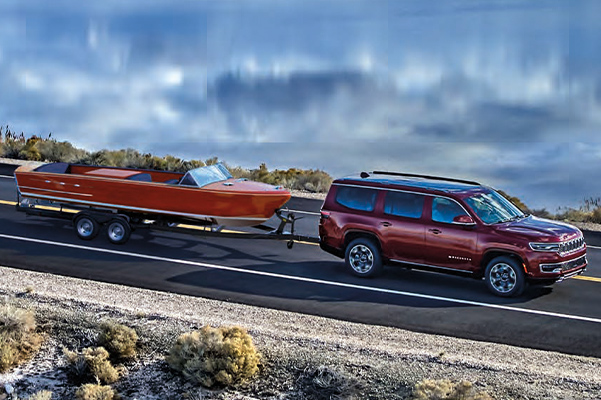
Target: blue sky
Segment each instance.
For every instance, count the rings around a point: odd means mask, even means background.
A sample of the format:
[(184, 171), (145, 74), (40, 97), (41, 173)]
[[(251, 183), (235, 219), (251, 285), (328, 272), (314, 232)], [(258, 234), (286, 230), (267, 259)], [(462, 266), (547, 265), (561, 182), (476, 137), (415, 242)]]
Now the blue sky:
[(147, 1), (3, 0), (0, 4), (0, 122), (25, 133), (48, 134), (89, 149), (133, 147), (146, 152), (199, 159), (217, 156), (228, 163), (253, 168), (265, 161), (270, 168), (320, 168), (337, 177), (363, 170), (384, 169), (476, 179), (521, 197), (530, 207), (555, 209), (560, 205), (578, 206), (585, 198), (601, 196), (601, 28), (596, 19), (601, 13), (601, 2), (593, 0), (455, 0), (435, 1), (401, 0), (301, 0)]

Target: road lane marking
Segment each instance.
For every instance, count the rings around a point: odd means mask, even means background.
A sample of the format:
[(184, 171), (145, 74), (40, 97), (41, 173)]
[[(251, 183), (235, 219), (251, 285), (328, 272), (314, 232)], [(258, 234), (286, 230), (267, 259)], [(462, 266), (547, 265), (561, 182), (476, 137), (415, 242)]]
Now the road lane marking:
[(13, 205), (13, 206), (17, 204), (16, 202), (12, 201), (10, 201), (0, 200), (0, 204), (9, 205)]
[(353, 289), (432, 300), (465, 305), (532, 314), (601, 324), (601, 319), (589, 317), (507, 306), (461, 299), (446, 297), (389, 289), (318, 279), (253, 270), (241, 269), (233, 267), (179, 259), (175, 259), (138, 253), (132, 253), (123, 251), (90, 247), (86, 246), (17, 236), (0, 234), (0, 238), (55, 246), (124, 256), (171, 263), (201, 267), (210, 269), (283, 279), (301, 282)]
[(588, 276), (579, 275), (581, 276), (576, 276), (572, 278), (575, 279), (588, 281), (599, 282), (601, 283), (601, 278)]
[(14, 176), (12, 176), (0, 175), (0, 178), (10, 179), (14, 179)]

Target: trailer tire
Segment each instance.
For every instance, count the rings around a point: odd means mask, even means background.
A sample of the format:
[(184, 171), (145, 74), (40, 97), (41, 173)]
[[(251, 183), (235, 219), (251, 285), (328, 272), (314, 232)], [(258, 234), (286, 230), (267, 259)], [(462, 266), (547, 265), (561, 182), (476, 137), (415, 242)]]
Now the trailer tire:
[(122, 244), (126, 243), (129, 239), (131, 234), (131, 227), (127, 221), (123, 219), (119, 218), (115, 218), (107, 224), (107, 237), (110, 242), (114, 244)]
[(74, 225), (76, 233), (80, 239), (85, 240), (91, 240), (95, 238), (98, 234), (100, 230), (100, 226), (98, 222), (94, 218), (86, 214), (82, 214), (75, 217), (74, 221)]

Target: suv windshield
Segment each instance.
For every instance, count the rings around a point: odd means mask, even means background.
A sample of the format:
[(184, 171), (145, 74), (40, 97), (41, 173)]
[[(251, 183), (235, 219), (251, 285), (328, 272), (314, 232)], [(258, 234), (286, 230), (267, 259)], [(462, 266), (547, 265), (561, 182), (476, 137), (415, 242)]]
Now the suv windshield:
[(522, 218), (526, 215), (509, 201), (495, 191), (492, 190), (487, 193), (482, 193), (469, 197), (465, 199), (466, 202), (484, 223), (491, 224), (506, 222)]
[(189, 178), (192, 178), (196, 186), (202, 187), (212, 183), (226, 180), (232, 178), (232, 176), (229, 172), (226, 167), (221, 164), (216, 164), (214, 165), (198, 168), (188, 171), (182, 180), (183, 184), (189, 185), (193, 185)]

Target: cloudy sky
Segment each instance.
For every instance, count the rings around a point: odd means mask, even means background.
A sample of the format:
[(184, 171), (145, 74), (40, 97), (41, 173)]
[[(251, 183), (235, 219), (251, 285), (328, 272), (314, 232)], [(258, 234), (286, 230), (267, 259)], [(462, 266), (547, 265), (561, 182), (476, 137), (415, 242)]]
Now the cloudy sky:
[(476, 179), (521, 197), (531, 207), (555, 210), (559, 205), (578, 206), (585, 198), (601, 196), (601, 23), (601, 0), (285, 0), (126, 0), (80, 1), (72, 0), (0, 0), (0, 123), (30, 134), (48, 134), (90, 150), (133, 147), (142, 151), (199, 159), (217, 156), (231, 164), (252, 168), (265, 161), (270, 168), (320, 168), (337, 177), (363, 170), (384, 169)]

